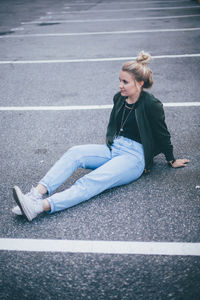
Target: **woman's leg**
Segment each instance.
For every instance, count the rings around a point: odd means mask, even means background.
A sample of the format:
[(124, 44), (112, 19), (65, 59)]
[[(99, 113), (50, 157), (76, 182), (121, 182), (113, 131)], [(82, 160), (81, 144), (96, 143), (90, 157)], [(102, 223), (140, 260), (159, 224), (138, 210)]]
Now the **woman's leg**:
[(54, 191), (70, 177), (78, 168), (93, 169), (97, 168), (108, 161), (111, 157), (111, 153), (109, 149), (106, 145), (101, 145), (95, 144), (97, 145), (85, 145), (75, 146), (69, 149), (55, 164), (48, 172), (39, 183), (37, 187), (38, 191), (43, 194), (47, 191), (49, 195)]
[[(55, 183), (51, 180), (54, 179), (57, 185), (62, 183), (63, 177), (68, 178), (70, 173), (78, 167), (91, 168), (96, 169), (80, 179), (70, 188), (60, 193), (55, 194), (42, 202), (37, 203), (22, 193), (18, 187), (14, 187), (14, 198), (25, 216), (30, 221), (43, 211), (47, 211), (51, 208), (50, 213), (68, 208), (88, 199), (96, 195), (109, 188), (128, 183), (140, 177), (144, 170), (144, 155), (142, 145), (136, 142), (123, 138), (115, 140), (111, 151), (105, 146), (93, 145), (79, 146), (71, 148), (55, 165), (47, 174), (44, 178), (49, 180), (49, 185), (42, 182), (40, 183), (49, 188), (48, 191), (53, 190), (52, 185), (55, 189)], [(61, 174), (56, 174), (56, 170), (61, 172)], [(63, 168), (67, 174), (63, 175)], [(66, 164), (63, 166), (64, 161)], [(80, 155), (80, 149), (82, 150)], [(61, 169), (58, 168), (60, 165)]]
[[(42, 201), (42, 195), (46, 193), (51, 193), (59, 186), (79, 167), (86, 168), (94, 169), (98, 167), (108, 161), (111, 157), (111, 153), (109, 149), (106, 145), (84, 145), (82, 146), (77, 146), (73, 147), (67, 151), (55, 165), (54, 165), (40, 182), (36, 188), (32, 188), (30, 193), (24, 195), (21, 191), (19, 187), (15, 186), (13, 189), (13, 194), (14, 198), (18, 205), (13, 210), (14, 213), (19, 214), (23, 213), (26, 218), (30, 221), (43, 211), (49, 211), (51, 208), (49, 203), (46, 199)], [(18, 209), (16, 212), (16, 208)]]
[(96, 195), (109, 188), (129, 183), (134, 180), (140, 177), (144, 170), (144, 159), (140, 159), (138, 155), (124, 154), (114, 157), (95, 170), (87, 174), (78, 180), (76, 182), (73, 186), (63, 192), (57, 193), (48, 198), (47, 199), (51, 207), (51, 213), (68, 208), (77, 204), (83, 201), (87, 200)]

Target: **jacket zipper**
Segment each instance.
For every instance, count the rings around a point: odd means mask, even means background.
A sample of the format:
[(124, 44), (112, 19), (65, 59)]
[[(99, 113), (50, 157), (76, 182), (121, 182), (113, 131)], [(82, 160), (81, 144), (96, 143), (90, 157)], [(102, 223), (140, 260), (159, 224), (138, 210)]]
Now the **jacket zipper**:
[[(122, 103), (116, 114), (117, 115), (120, 111), (124, 104), (125, 103)], [(120, 137), (118, 136), (117, 135), (117, 131), (115, 131), (114, 138)]]
[[(139, 124), (137, 116), (136, 109), (135, 109), (134, 113), (135, 111), (135, 116), (138, 128), (140, 135), (140, 139), (141, 137), (141, 130), (140, 132)], [(150, 171), (151, 170), (145, 169), (144, 168), (144, 173), (149, 173)]]
[(135, 109), (134, 113), (135, 111), (135, 116), (138, 128), (139, 129), (140, 137), (141, 139), (141, 132), (139, 126), (139, 124), (137, 116), (136, 109)]

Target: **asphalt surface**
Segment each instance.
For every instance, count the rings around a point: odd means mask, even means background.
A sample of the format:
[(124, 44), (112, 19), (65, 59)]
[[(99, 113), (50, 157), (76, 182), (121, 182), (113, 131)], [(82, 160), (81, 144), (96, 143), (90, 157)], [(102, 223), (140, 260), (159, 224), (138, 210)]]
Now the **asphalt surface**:
[[(0, 138), (1, 142), (0, 193), (1, 205), (0, 238), (126, 241), (165, 242), (183, 242), (194, 243), (199, 242), (200, 190), (199, 154), (200, 144), (200, 108), (195, 106), (181, 107), (165, 107), (166, 119), (172, 138), (175, 157), (191, 159), (187, 167), (175, 170), (167, 166), (163, 155), (157, 156), (151, 173), (128, 185), (108, 190), (92, 199), (70, 209), (48, 216), (44, 214), (29, 223), (22, 217), (15, 217), (10, 210), (15, 204), (12, 198), (12, 185), (19, 185), (24, 192), (28, 192), (64, 152), (73, 145), (93, 143), (104, 143), (107, 123), (111, 110), (37, 111), (0, 111), (1, 129)], [(200, 19), (200, 5), (195, 1), (123, 1), (54, 1), (50, 0), (38, 1), (0, 1), (0, 61), (23, 61), (129, 57), (136, 56), (140, 50), (147, 50), (153, 55), (200, 54), (200, 30), (180, 31), (184, 28), (198, 28)], [(16, 252), (0, 251), (0, 299), (7, 299), (122, 299), (126, 300), (139, 299), (200, 299), (200, 256), (130, 255)], [(0, 106), (81, 105), (112, 104), (113, 95), (118, 91), (118, 77), (123, 60), (73, 63), (0, 64), (0, 85), (1, 91)], [(153, 60), (151, 64), (154, 76), (154, 85), (151, 92), (164, 103), (191, 102), (199, 101), (200, 87), (199, 83), (200, 65), (200, 57), (167, 57)], [(65, 36), (32, 36), (34, 34), (85, 33), (110, 32), (109, 34)], [(79, 169), (59, 190), (66, 189), (88, 171)], [(112, 31), (147, 30), (180, 29), (172, 32), (112, 33)], [(179, 17), (184, 15), (198, 15), (189, 17)], [(129, 20), (125, 18), (147, 18)]]

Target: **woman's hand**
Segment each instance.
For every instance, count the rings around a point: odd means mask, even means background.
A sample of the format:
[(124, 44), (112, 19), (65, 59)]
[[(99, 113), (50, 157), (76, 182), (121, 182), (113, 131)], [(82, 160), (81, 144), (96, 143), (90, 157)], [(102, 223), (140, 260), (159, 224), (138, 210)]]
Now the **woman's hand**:
[(177, 159), (172, 163), (173, 162), (169, 162), (173, 168), (185, 167), (189, 161), (188, 159)]

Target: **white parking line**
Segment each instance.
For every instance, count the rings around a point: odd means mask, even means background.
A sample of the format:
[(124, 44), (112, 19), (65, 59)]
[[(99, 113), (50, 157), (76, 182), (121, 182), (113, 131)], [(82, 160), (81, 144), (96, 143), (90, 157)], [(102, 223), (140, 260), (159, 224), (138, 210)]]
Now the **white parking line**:
[(25, 22), (21, 22), (22, 25), (33, 24), (41, 24), (46, 22), (51, 24), (56, 23), (75, 23), (102, 22), (116, 22), (129, 21), (146, 20), (173, 19), (184, 18), (188, 18), (199, 17), (200, 15), (200, 14), (192, 14), (190, 15), (185, 15), (167, 16), (148, 17), (142, 17), (124, 18), (113, 18), (105, 19), (107, 18), (101, 19), (91, 19), (67, 20), (51, 20), (35, 21)]
[(183, 256), (200, 256), (200, 243), (191, 243), (149, 242), (140, 242), (118, 241), (101, 241), (79, 240), (58, 240), (36, 239), (14, 239), (0, 238), (0, 250), (11, 251), (22, 251), (45, 252), (57, 252), (80, 253), (91, 253), (114, 254), (129, 254), (152, 255), (168, 255), (172, 256), (176, 255)]
[(26, 34), (8, 35), (0, 36), (0, 38), (20, 38), (39, 37), (53, 37), (72, 36), (80, 36), (99, 35), (104, 35), (123, 34), (128, 34), (147, 33), (154, 33), (163, 32), (161, 33), (168, 32), (180, 32), (195, 31), (199, 31), (200, 29), (200, 27), (192, 27), (194, 28), (190, 28), (166, 29), (150, 29), (136, 30), (116, 31), (112, 31), (92, 32), (88, 32), (68, 33), (48, 33), (30, 34)]
[[(80, 106), (76, 105), (78, 106), (2, 106), (0, 107), (0, 111), (62, 111), (81, 110), (91, 110), (106, 109), (110, 109), (114, 106), (112, 105), (84, 105)], [(200, 102), (170, 102), (168, 103), (164, 103), (162, 104), (166, 107), (196, 107), (200, 106)]]
[[(102, 13), (109, 12), (117, 12), (134, 11), (144, 11), (161, 10), (170, 10), (187, 9), (196, 8), (196, 9), (200, 8), (199, 4), (194, 6), (184, 6), (166, 7), (153, 7), (149, 8), (145, 7), (141, 8), (136, 8), (118, 9), (106, 9), (92, 10), (74, 11), (70, 11), (64, 12), (66, 11), (60, 12), (63, 14), (70, 14), (74, 13), (76, 14), (93, 13), (99, 13), (104, 12)], [(55, 14), (57, 14), (56, 12)]]
[[(75, 59), (66, 59), (46, 60), (16, 60), (0, 61), (0, 65), (7, 64), (39, 64), (48, 63), (46, 64), (55, 63), (76, 63), (95, 62), (102, 62), (117, 61), (134, 60), (138, 57), (117, 57), (115, 58), (95, 58)], [(195, 53), (197, 54), (184, 54), (170, 55), (166, 55), (152, 56), (153, 59), (157, 59), (174, 58), (185, 58), (200, 57), (200, 53)]]
[(126, 4), (133, 5), (138, 4), (142, 4), (157, 3), (163, 3), (161, 4), (170, 3), (175, 3), (173, 2), (181, 3), (185, 2), (189, 3), (189, 1), (187, 0), (176, 1), (172, 0), (167, 0), (165, 1), (160, 0), (156, 1), (143, 1), (125, 2), (127, 1), (121, 2), (104, 2), (98, 3), (99, 2), (94, 2), (82, 3), (84, 2), (68, 3), (66, 6), (66, 7), (73, 6), (91, 5), (109, 5), (118, 4), (116, 5), (123, 4), (123, 5)]

